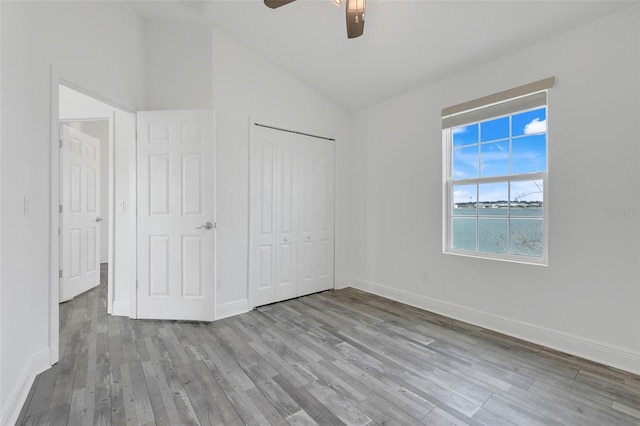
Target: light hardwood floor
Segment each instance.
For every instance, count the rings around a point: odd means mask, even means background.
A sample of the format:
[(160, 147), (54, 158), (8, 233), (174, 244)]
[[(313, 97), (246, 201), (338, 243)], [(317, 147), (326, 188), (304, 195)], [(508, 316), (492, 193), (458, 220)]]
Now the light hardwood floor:
[(18, 423), (22, 425), (242, 425), (246, 424), (403, 425), (640, 425), (640, 377), (635, 376), (452, 320), (353, 289), (326, 292), (264, 307), (251, 312), (209, 324), (165, 321), (132, 320), (106, 315), (106, 285), (102, 285), (61, 305), (61, 359), (57, 365), (37, 377)]

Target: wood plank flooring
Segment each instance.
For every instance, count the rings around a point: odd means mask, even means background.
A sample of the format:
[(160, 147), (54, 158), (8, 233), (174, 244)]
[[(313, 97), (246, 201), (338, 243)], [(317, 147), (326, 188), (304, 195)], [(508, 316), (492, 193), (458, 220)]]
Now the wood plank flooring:
[(38, 376), (17, 424), (28, 425), (386, 425), (640, 425), (640, 377), (563, 354), (352, 289), (326, 292), (268, 306), (211, 324), (165, 321), (132, 320), (106, 315), (106, 284), (100, 286), (61, 305), (60, 363)]

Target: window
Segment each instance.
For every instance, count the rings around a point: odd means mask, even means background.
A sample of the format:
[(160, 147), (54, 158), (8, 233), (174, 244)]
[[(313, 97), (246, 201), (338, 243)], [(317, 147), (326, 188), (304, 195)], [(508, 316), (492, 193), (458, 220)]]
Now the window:
[(443, 110), (443, 153), (445, 168), (444, 181), (444, 252), (448, 253), (540, 264), (547, 264), (547, 216), (548, 206), (545, 201), (547, 190), (547, 89), (553, 86), (554, 77)]

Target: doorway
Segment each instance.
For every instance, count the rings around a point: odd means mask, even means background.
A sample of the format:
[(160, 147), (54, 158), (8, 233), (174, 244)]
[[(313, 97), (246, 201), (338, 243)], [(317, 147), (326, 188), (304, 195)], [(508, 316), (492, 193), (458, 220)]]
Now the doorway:
[[(60, 285), (61, 245), (61, 220), (60, 207), (62, 203), (60, 183), (62, 172), (60, 141), (60, 123), (82, 129), (86, 132), (100, 132), (100, 139), (105, 139), (107, 143), (102, 147), (105, 153), (104, 190), (99, 191), (103, 197), (106, 213), (96, 214), (96, 218), (104, 219), (101, 223), (106, 239), (96, 265), (99, 272), (101, 262), (106, 263), (108, 272), (107, 305), (108, 312), (120, 315), (130, 315), (127, 293), (135, 281), (135, 275), (130, 273), (127, 259), (131, 257), (127, 250), (132, 245), (128, 237), (131, 233), (130, 224), (135, 227), (135, 217), (132, 220), (131, 197), (135, 196), (130, 189), (132, 185), (129, 158), (129, 152), (135, 149), (135, 113), (75, 85), (66, 81), (52, 67), (51, 74), (51, 114), (50, 175), (50, 235), (49, 256), (50, 260), (49, 331), (50, 365), (56, 364), (59, 359), (59, 320)], [(121, 283), (121, 298), (126, 301), (118, 305), (118, 313), (114, 312), (115, 284), (117, 278)], [(119, 260), (121, 264), (119, 275), (115, 273), (115, 265)], [(117, 238), (116, 224), (122, 237)], [(104, 130), (105, 124), (108, 131)]]

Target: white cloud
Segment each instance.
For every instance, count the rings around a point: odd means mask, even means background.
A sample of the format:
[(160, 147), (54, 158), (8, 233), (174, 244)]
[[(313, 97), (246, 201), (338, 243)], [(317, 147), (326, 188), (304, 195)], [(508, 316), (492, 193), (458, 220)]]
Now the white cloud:
[(511, 182), (511, 198), (515, 200), (516, 199), (520, 201), (543, 201), (543, 182), (540, 180), (536, 180), (534, 181), (515, 181)]
[(526, 135), (539, 133), (546, 132), (547, 129), (546, 124), (546, 118), (545, 120), (541, 120), (538, 118), (534, 118), (531, 122), (526, 125), (525, 124), (524, 133)]
[(453, 199), (454, 203), (458, 203), (471, 202), (476, 200), (476, 189), (475, 185), (466, 185), (464, 186), (458, 186), (456, 190), (453, 191)]
[(453, 134), (461, 134), (466, 133), (467, 129), (467, 127), (465, 126), (460, 126), (462, 127), (457, 127), (453, 128)]

